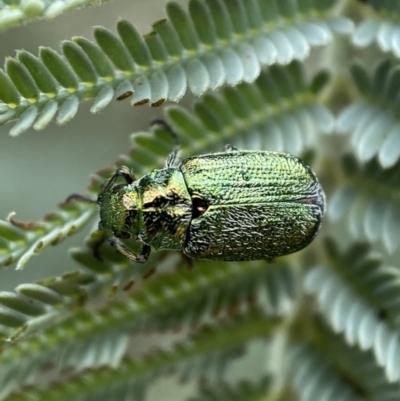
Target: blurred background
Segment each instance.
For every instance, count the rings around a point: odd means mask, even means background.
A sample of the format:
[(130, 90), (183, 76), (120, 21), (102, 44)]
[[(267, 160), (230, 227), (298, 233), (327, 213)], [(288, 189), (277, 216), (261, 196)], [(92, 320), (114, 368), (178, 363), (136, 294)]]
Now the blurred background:
[[(90, 114), (91, 101), (81, 103), (77, 116), (66, 125), (61, 127), (52, 122), (44, 131), (37, 132), (31, 129), (15, 139), (8, 134), (13, 124), (0, 125), (0, 218), (4, 220), (13, 210), (19, 220), (38, 220), (45, 214), (56, 210), (57, 204), (73, 193), (85, 194), (90, 174), (108, 166), (116, 160), (120, 154), (126, 153), (130, 146), (129, 135), (134, 132), (148, 129), (150, 123), (154, 118), (162, 116), (162, 109), (147, 106), (131, 107), (128, 101), (114, 101), (98, 115)], [(23, 49), (37, 55), (39, 46), (46, 46), (59, 51), (61, 41), (69, 39), (74, 36), (82, 36), (93, 40), (92, 26), (101, 25), (115, 31), (117, 21), (122, 18), (130, 20), (143, 35), (150, 32), (152, 23), (165, 17), (165, 0), (118, 0), (64, 14), (50, 21), (46, 20), (35, 21), (24, 26), (0, 32), (0, 58), (2, 67), (6, 58), (15, 56), (15, 50)], [(47, 250), (32, 260), (24, 271), (15, 271), (14, 266), (1, 271), (0, 290), (10, 290), (19, 283), (28, 282), (51, 275), (58, 275), (68, 270), (74, 270), (77, 266), (74, 261), (70, 260), (71, 267), (63, 265), (60, 269), (60, 255), (65, 262), (65, 255), (71, 246), (81, 246), (88, 232), (86, 231), (66, 240), (59, 246)], [(190, 104), (190, 95), (185, 98), (185, 103)], [(182, 0), (182, 4), (188, 3)]]

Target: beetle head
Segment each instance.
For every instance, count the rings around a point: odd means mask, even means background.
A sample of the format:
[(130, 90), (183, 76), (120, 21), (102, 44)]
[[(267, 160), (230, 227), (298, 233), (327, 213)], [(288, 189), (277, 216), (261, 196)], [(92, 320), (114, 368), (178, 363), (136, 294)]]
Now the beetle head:
[(132, 236), (136, 237), (139, 233), (139, 199), (136, 186), (132, 185), (115, 185), (112, 189), (101, 194), (97, 201), (100, 208), (100, 217), (99, 230), (106, 232), (119, 238), (127, 239)]

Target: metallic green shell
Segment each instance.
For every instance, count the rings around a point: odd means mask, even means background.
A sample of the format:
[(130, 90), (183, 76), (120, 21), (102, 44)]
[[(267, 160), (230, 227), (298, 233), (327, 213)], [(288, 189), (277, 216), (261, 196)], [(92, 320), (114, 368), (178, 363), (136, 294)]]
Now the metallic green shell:
[(324, 195), (319, 183), (309, 167), (297, 158), (287, 154), (265, 151), (230, 151), (193, 157), (183, 160), (179, 167), (185, 180), (190, 196), (194, 199), (199, 199), (203, 209), (207, 205), (205, 212), (191, 220), (183, 250), (189, 257), (220, 260), (238, 260), (269, 259), (298, 251), (310, 243), (319, 230), (324, 210)]
[(99, 196), (100, 216), (99, 229), (121, 238), (134, 238), (156, 250), (169, 249), (180, 249), (189, 257), (219, 260), (246, 260), (269, 259), (298, 251), (310, 243), (319, 230), (324, 210), (324, 194), (314, 174), (302, 161), (292, 155), (266, 151), (238, 151), (234, 150), (197, 156), (183, 160), (178, 166), (155, 170), (130, 184), (116, 185)]

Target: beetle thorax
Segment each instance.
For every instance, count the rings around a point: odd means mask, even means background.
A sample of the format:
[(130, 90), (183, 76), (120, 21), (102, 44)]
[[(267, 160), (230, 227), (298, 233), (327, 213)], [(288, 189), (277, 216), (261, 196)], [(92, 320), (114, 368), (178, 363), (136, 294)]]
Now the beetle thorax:
[(155, 249), (182, 249), (186, 238), (188, 229), (192, 215), (192, 202), (182, 174), (179, 169), (175, 168), (165, 168), (167, 169), (155, 170), (140, 179), (137, 184), (138, 188), (139, 196), (141, 200), (141, 231), (139, 235), (141, 240), (150, 245)]

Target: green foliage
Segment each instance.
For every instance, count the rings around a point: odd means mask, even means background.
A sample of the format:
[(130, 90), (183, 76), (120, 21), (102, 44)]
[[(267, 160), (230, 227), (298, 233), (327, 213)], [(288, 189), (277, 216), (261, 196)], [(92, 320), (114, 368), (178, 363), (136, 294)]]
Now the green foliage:
[[(325, 44), (332, 40), (332, 32), (336, 30), (351, 32), (352, 24), (348, 19), (334, 18), (329, 12), (330, 2), (324, 2), (317, 11), (310, 5), (299, 10), (288, 1), (285, 7), (254, 0), (250, 1), (239, 0), (233, 3), (220, 1), (208, 2), (192, 0), (188, 12), (176, 3), (167, 3), (166, 9), (168, 18), (154, 23), (152, 32), (142, 37), (129, 21), (121, 20), (117, 25), (118, 36), (103, 27), (96, 27), (94, 31), (95, 44), (80, 36), (62, 43), (63, 56), (51, 49), (42, 47), (38, 58), (26, 52), (19, 52), (16, 59), (6, 59), (5, 72), (0, 72), (0, 124), (13, 120), (18, 120), (9, 133), (17, 136), (32, 126), (36, 129), (44, 129), (57, 113), (57, 124), (64, 124), (74, 117), (81, 101), (93, 98), (92, 112), (98, 112), (109, 104), (114, 96), (118, 99), (129, 97), (132, 105), (148, 103), (156, 107), (168, 100), (179, 101), (188, 88), (196, 95), (201, 95), (210, 89), (215, 90), (225, 83), (233, 87), (242, 81), (251, 82), (259, 75), (261, 67), (275, 63), (286, 64), (295, 59), (302, 60), (308, 56), (312, 47)], [(314, 23), (315, 11), (320, 18), (320, 23)]]
[(364, 162), (369, 161), (374, 157), (378, 158), (380, 164), (385, 168), (392, 167), (400, 157), (400, 143), (398, 114), (399, 110), (398, 95), (400, 87), (400, 71), (397, 65), (392, 65), (389, 59), (377, 65), (371, 79), (364, 68), (357, 64), (353, 66), (352, 71), (354, 82), (361, 95), (361, 99), (345, 108), (337, 120), (337, 130), (341, 133), (351, 132), (351, 147), (358, 159)]
[[(38, 254), (83, 230), (90, 232), (85, 245), (59, 260), (57, 276), (17, 285), (15, 290), (0, 291), (0, 400), (126, 400), (146, 398), (160, 378), (178, 379), (191, 385), (190, 400), (251, 400), (298, 401), (345, 400), (396, 401), (400, 399), (400, 272), (399, 267), (400, 221), (400, 123), (398, 119), (400, 99), (400, 8), (396, 2), (344, 0), (191, 0), (166, 4), (166, 18), (153, 23), (151, 32), (143, 36), (129, 20), (117, 21), (115, 33), (101, 26), (94, 27), (94, 41), (81, 36), (62, 41), (61, 52), (41, 46), (36, 56), (24, 49), (6, 58), (4, 69), (0, 70), (0, 124), (15, 121), (10, 133), (14, 136), (31, 129), (42, 130), (53, 120), (62, 125), (74, 118), (82, 101), (93, 98), (92, 112), (97, 113), (115, 100), (129, 99), (130, 104), (163, 107), (163, 116), (179, 137), (181, 157), (221, 150), (228, 143), (240, 148), (284, 151), (300, 156), (312, 166), (327, 193), (328, 209), (321, 233), (307, 249), (273, 262), (232, 263), (194, 261), (191, 269), (178, 252), (153, 252), (146, 265), (133, 264), (107, 245), (101, 247), (101, 261), (94, 256), (93, 247), (103, 234), (92, 229), (97, 213), (94, 203), (61, 200), (57, 210), (38, 221), (19, 221), (13, 212), (0, 226), (0, 275), (8, 265), (22, 270)], [(136, 132), (130, 136), (130, 149), (121, 157), (105, 161), (104, 168), (92, 176), (88, 189), (90, 199), (95, 199), (102, 185), (118, 166), (127, 165), (137, 177), (163, 165), (175, 143), (163, 126), (155, 123), (147, 132)], [(102, 1), (0, 0), (0, 29), (33, 19), (53, 17), (64, 11)], [(188, 90), (197, 97), (190, 108), (179, 105), (162, 106), (166, 101), (179, 102)], [(168, 399), (160, 389), (156, 399)]]
[(347, 225), (349, 231), (355, 239), (367, 239), (371, 242), (381, 241), (389, 253), (393, 253), (397, 249), (400, 239), (398, 233), (398, 229), (400, 222), (400, 208), (397, 187), (400, 178), (399, 173), (400, 164), (398, 163), (389, 169), (383, 169), (376, 158), (360, 166), (351, 154), (342, 157), (342, 170), (345, 176), (343, 184), (332, 196), (331, 205), (328, 216), (332, 221), (341, 220), (346, 216), (348, 220), (343, 224)]
[(255, 383), (245, 381), (241, 382), (235, 387), (226, 385), (228, 384), (215, 386), (207, 385), (203, 384), (201, 391), (201, 395), (197, 398), (191, 399), (190, 401), (226, 401), (230, 400), (255, 401), (264, 399), (269, 387), (270, 383), (267, 377), (265, 377), (257, 383)]
[(23, 23), (40, 18), (50, 19), (56, 17), (64, 12), (90, 5), (103, 3), (110, 0), (26, 0), (0, 0), (0, 30), (4, 29)]

